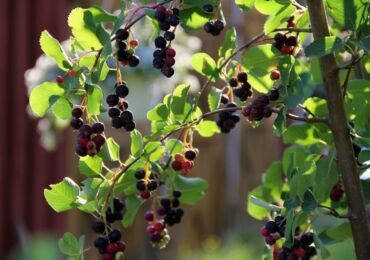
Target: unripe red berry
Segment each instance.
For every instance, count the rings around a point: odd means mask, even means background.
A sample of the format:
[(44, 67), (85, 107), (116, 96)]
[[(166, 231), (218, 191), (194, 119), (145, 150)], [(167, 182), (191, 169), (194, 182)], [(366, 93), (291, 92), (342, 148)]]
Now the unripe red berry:
[(139, 194), (142, 199), (146, 199), (150, 198), (150, 192), (148, 191), (141, 191)]
[(296, 27), (296, 23), (293, 21), (289, 21), (287, 26), (288, 28), (292, 28)]
[(155, 229), (154, 225), (149, 225), (148, 227), (147, 225), (146, 232), (150, 235), (151, 235), (155, 233), (156, 233), (156, 229)]
[(271, 74), (270, 76), (272, 80), (279, 80), (281, 75), (279, 70), (274, 70), (270, 72), (272, 73)]
[(118, 245), (115, 243), (110, 243), (106, 248), (106, 252), (109, 253), (113, 254), (118, 251)]
[(131, 48), (136, 48), (138, 45), (139, 44), (137, 40), (133, 39), (129, 41), (129, 44)]
[(270, 234), (266, 229), (264, 225), (261, 229), (261, 231), (260, 231), (262, 236), (264, 237), (268, 237)]
[(294, 49), (294, 47), (290, 46), (284, 44), (282, 48), (281, 49), (281, 53), (284, 54), (288, 55), (293, 53)]
[(171, 57), (175, 57), (176, 55), (176, 51), (172, 48), (168, 48), (166, 51), (167, 56)]
[(104, 253), (102, 259), (105, 260), (114, 260), (115, 256), (114, 254)]
[(157, 223), (154, 223), (155, 230), (158, 232), (162, 231), (164, 228), (164, 226), (163, 222), (159, 221), (155, 222)]
[(299, 257), (303, 257), (305, 254), (305, 250), (303, 248), (299, 247), (299, 248), (294, 249), (294, 254)]
[(118, 251), (123, 252), (124, 252), (126, 248), (126, 244), (122, 241), (116, 243), (118, 248)]
[(71, 78), (73, 78), (75, 75), (75, 71), (74, 70), (70, 70), (68, 73)]
[(64, 78), (62, 76), (58, 75), (55, 79), (58, 84), (63, 84), (64, 82)]
[(172, 168), (176, 171), (178, 171), (182, 169), (182, 162), (178, 161), (176, 161), (176, 160), (172, 162)]

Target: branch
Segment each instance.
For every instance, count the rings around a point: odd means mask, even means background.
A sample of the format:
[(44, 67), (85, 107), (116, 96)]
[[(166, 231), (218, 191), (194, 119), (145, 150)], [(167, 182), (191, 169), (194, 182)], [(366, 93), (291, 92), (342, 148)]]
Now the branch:
[(334, 209), (330, 207), (323, 205), (319, 204), (321, 205), (317, 205), (320, 207), (326, 209), (328, 209), (330, 214), (331, 215), (337, 218), (348, 219), (349, 219), (349, 216), (345, 216), (341, 215)]
[[(323, 123), (328, 125), (329, 123), (328, 119), (326, 118), (311, 118), (301, 117), (287, 112), (286, 117), (293, 120), (298, 121), (309, 123)], [(279, 113), (279, 110), (275, 109), (273, 109), (271, 110), (275, 113)]]
[(276, 32), (283, 31), (294, 32), (299, 32), (308, 33), (312, 33), (312, 29), (310, 28), (297, 28), (291, 27), (293, 28), (278, 28), (273, 31)]
[[(343, 97), (339, 77), (339, 70), (337, 66), (335, 57), (332, 53), (319, 58), (321, 72), (326, 90), (330, 124), (337, 154), (339, 171), (341, 172), (343, 184), (346, 191), (347, 204), (349, 209), (350, 221), (357, 259), (362, 260), (370, 259), (370, 234), (367, 217), (365, 209), (365, 203), (353, 150), (350, 134), (347, 124), (347, 118), (343, 102)], [(330, 36), (329, 27), (325, 11), (323, 0), (306, 0), (313, 33), (314, 39), (324, 38)]]

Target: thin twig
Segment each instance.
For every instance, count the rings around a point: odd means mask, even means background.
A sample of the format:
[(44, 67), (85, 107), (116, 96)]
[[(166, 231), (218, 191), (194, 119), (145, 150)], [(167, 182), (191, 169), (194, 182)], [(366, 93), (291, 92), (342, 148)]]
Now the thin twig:
[(312, 29), (310, 28), (300, 28), (291, 27), (287, 28), (278, 28), (273, 31), (276, 32), (283, 31), (294, 32), (299, 32), (308, 33), (312, 33)]
[[(300, 117), (296, 115), (289, 113), (287, 113), (286, 116), (288, 118), (296, 121), (300, 121), (308, 123), (323, 123), (328, 125), (329, 123), (328, 119), (326, 118), (312, 118)], [(271, 110), (275, 113), (279, 113), (279, 110), (275, 109), (273, 109)]]
[(319, 204), (321, 205), (318, 205), (319, 207), (324, 208), (329, 210), (330, 215), (335, 216), (333, 217), (347, 219), (350, 217), (346, 216), (340, 215), (336, 210), (330, 207), (323, 205)]

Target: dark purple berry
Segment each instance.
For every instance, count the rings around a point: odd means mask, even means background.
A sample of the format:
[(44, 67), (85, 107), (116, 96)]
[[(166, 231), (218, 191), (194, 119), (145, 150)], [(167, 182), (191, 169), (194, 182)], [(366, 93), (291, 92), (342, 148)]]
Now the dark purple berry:
[(145, 170), (141, 169), (139, 170), (137, 170), (134, 175), (135, 175), (135, 178), (139, 180), (144, 179), (144, 178), (146, 174)]
[(174, 69), (170, 67), (166, 66), (164, 66), (161, 70), (162, 74), (167, 77), (169, 78), (173, 76), (174, 74)]
[(72, 128), (77, 130), (81, 128), (83, 124), (83, 120), (80, 118), (72, 118), (70, 124), (70, 125)]
[(170, 25), (175, 27), (176, 26), (180, 23), (180, 19), (178, 15), (172, 15), (169, 20)]
[(117, 52), (117, 59), (120, 61), (127, 61), (131, 55), (131, 53), (127, 50), (123, 49), (119, 49)]
[(118, 95), (112, 94), (111, 94), (107, 96), (106, 100), (107, 104), (111, 107), (118, 105), (119, 99)]
[(121, 111), (120, 110), (120, 109), (113, 107), (109, 109), (108, 112), (109, 117), (116, 117), (120, 116)]
[(109, 231), (108, 238), (111, 243), (113, 243), (118, 242), (121, 238), (121, 232), (119, 230), (116, 229), (112, 230), (110, 233)]
[(112, 127), (113, 127), (117, 129), (121, 128), (123, 125), (123, 123), (120, 117), (114, 117), (111, 119)]
[(163, 22), (166, 18), (166, 13), (161, 10), (156, 10), (155, 15), (155, 19), (161, 22), (162, 20)]
[(239, 74), (238, 72), (237, 78), (239, 82), (243, 83), (247, 83), (248, 77), (248, 76), (246, 72), (240, 72)]
[(278, 225), (273, 221), (268, 221), (265, 225), (266, 230), (270, 233), (274, 233), (278, 231)]
[(145, 181), (141, 180), (139, 180), (136, 184), (136, 188), (140, 191), (145, 191), (146, 189), (146, 185)]
[(285, 44), (286, 42), (286, 45), (295, 47), (296, 45), (297, 47), (298, 41), (297, 43), (297, 38), (295, 36), (291, 36), (286, 40)]
[(119, 97), (124, 98), (129, 94), (129, 89), (126, 84), (121, 84), (119, 85), (115, 88), (116, 95)]
[(135, 66), (139, 65), (140, 61), (140, 59), (137, 55), (133, 55), (129, 57), (128, 62), (129, 66), (132, 67), (137, 67)]
[(103, 132), (104, 132), (105, 128), (103, 123), (99, 122), (96, 123), (92, 125), (92, 129), (93, 133), (100, 134)]
[(180, 190), (175, 190), (173, 191), (173, 195), (176, 199), (177, 198), (181, 197), (182, 194)]
[(269, 96), (270, 101), (275, 101), (279, 98), (279, 94), (278, 90), (274, 89), (272, 90), (268, 93), (268, 98)]
[(100, 147), (102, 147), (105, 143), (105, 137), (101, 135), (96, 135), (92, 140), (95, 144), (97, 148)]
[(147, 186), (148, 188), (148, 190), (153, 191), (157, 189), (158, 185), (156, 181), (150, 181)]
[(172, 207), (176, 208), (179, 207), (180, 203), (180, 201), (176, 198), (175, 197), (172, 201)]
[(94, 244), (94, 245), (96, 248), (105, 250), (106, 246), (107, 248), (108, 243), (109, 243), (107, 239), (103, 237), (99, 237), (95, 239)]
[(94, 232), (99, 233), (104, 233), (105, 229), (105, 225), (103, 221), (99, 220), (95, 220), (92, 224), (91, 227)]
[(126, 122), (123, 124), (123, 128), (124, 127), (126, 131), (130, 132), (134, 130), (136, 127), (136, 125), (134, 121), (128, 121), (130, 122)]
[(153, 67), (157, 69), (159, 69), (163, 68), (163, 67), (165, 63), (163, 58), (154, 58), (153, 63)]
[(157, 48), (161, 48), (162, 49), (166, 47), (167, 43), (167, 42), (164, 37), (160, 36), (158, 36), (155, 40), (155, 45)]
[(300, 242), (301, 240), (302, 245), (308, 246), (312, 244), (314, 241), (313, 233), (311, 232), (306, 232), (308, 233), (304, 233), (301, 237)]
[(160, 201), (161, 206), (166, 209), (169, 209), (171, 206), (171, 200), (167, 198), (162, 198)]
[(72, 112), (72, 116), (76, 118), (80, 118), (83, 114), (83, 110), (81, 108), (77, 107), (73, 109)]
[(175, 35), (174, 32), (168, 31), (167, 30), (164, 34), (164, 36), (165, 40), (169, 41), (173, 41), (175, 39)]
[(116, 33), (116, 38), (119, 40), (125, 40), (129, 37), (129, 33), (128, 31), (123, 29), (119, 29)]
[(167, 51), (158, 49), (154, 51), (153, 56), (155, 58), (162, 58), (162, 59), (166, 58), (166, 52)]
[(154, 212), (152, 211), (146, 211), (144, 217), (146, 221), (150, 222), (154, 220)]
[(206, 24), (205, 22), (204, 28), (205, 32), (210, 33), (212, 33), (215, 29), (213, 22), (207, 22)]
[(127, 44), (123, 41), (118, 41), (118, 43), (117, 44), (119, 49), (125, 50), (127, 48)]
[(204, 6), (203, 4), (202, 10), (206, 13), (210, 14), (213, 13), (213, 8), (212, 4), (205, 4)]
[(124, 204), (120, 199), (116, 198), (114, 198), (113, 201), (113, 207), (114, 211), (119, 211), (123, 210), (124, 206)]
[(195, 151), (193, 150), (187, 150), (184, 155), (186, 156), (184, 157), (188, 160), (193, 160), (195, 159), (197, 155)]
[(238, 86), (238, 82), (237, 78), (234, 77), (229, 80), (229, 85), (232, 87), (237, 87)]
[(133, 114), (130, 110), (126, 110), (122, 112), (120, 116), (121, 119), (123, 123), (124, 124), (128, 122), (133, 121)]

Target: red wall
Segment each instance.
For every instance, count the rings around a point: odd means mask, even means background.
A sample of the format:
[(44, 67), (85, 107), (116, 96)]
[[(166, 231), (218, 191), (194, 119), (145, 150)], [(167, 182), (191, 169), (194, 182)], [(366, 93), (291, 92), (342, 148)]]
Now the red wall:
[(38, 143), (39, 137), (35, 130), (36, 122), (29, 119), (25, 111), (27, 103), (27, 96), (24, 84), (24, 71), (32, 66), (40, 53), (38, 41), (41, 30), (46, 29), (59, 40), (68, 35), (66, 19), (70, 8), (70, 3), (66, 0), (1, 0), (0, 5), (0, 89), (0, 221), (0, 258), (1, 260), (18, 241), (15, 229), (16, 225), (21, 225), (31, 232), (40, 232), (49, 230), (60, 233), (65, 223), (61, 217), (56, 214), (52, 214), (43, 197), (43, 190), (48, 184), (57, 182), (64, 176), (66, 168), (65, 162), (65, 154), (63, 150), (59, 150), (53, 153), (46, 152)]

